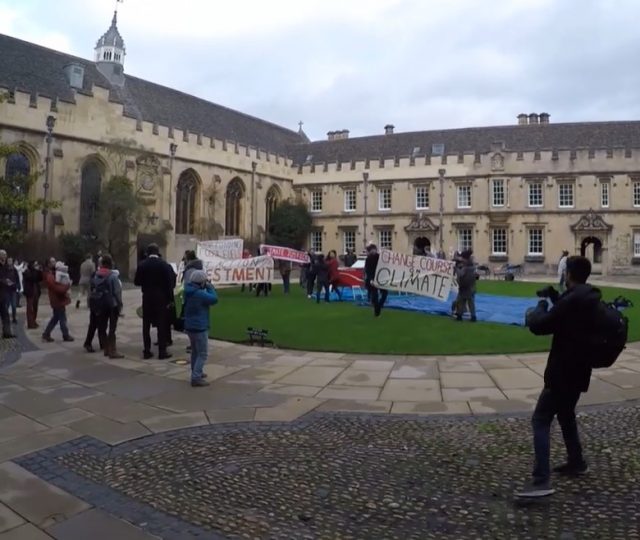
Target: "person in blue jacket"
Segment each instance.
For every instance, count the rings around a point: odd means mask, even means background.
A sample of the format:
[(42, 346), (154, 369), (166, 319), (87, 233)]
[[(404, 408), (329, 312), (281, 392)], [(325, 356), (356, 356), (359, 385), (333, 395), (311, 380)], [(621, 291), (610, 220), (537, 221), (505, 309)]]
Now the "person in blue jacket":
[(217, 303), (218, 299), (216, 291), (212, 284), (208, 283), (206, 271), (201, 270), (193, 270), (189, 282), (185, 284), (184, 293), (184, 326), (191, 345), (191, 387), (198, 387), (208, 386), (206, 375), (203, 370), (208, 354), (209, 308)]

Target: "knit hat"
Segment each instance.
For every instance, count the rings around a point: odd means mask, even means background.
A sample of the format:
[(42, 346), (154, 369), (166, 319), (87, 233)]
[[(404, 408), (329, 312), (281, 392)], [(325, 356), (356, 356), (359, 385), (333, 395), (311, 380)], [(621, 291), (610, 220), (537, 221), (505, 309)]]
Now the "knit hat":
[(204, 284), (207, 280), (207, 275), (205, 271), (201, 270), (194, 270), (189, 277), (190, 282), (194, 283), (195, 284), (200, 285)]

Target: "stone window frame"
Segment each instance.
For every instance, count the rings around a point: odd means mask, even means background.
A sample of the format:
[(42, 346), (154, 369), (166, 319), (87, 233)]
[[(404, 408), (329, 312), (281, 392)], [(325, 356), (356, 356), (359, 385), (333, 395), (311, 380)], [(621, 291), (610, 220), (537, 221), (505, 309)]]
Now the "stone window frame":
[[(572, 209), (576, 207), (576, 184), (575, 179), (562, 179), (557, 181), (557, 190), (558, 198), (557, 200), (558, 208), (563, 209)], [(563, 195), (567, 196), (567, 192), (562, 193), (568, 187), (570, 187), (571, 200), (571, 204), (563, 203)]]
[[(496, 257), (503, 257), (508, 255), (509, 232), (509, 228), (506, 226), (492, 226), (490, 229), (490, 244), (491, 256)], [(499, 251), (495, 249), (497, 243), (496, 240), (496, 233), (502, 233), (503, 238), (499, 239), (499, 242), (504, 242), (504, 250), (499, 250)]]
[[(384, 249), (393, 250), (393, 228), (389, 227), (377, 227), (378, 245), (379, 249)], [(383, 240), (383, 235), (388, 236), (388, 242)]]
[[(342, 241), (343, 249), (343, 253), (347, 253), (348, 249), (353, 249), (355, 253), (357, 242), (357, 232), (356, 228), (345, 228), (341, 230)], [(348, 234), (352, 239), (352, 244), (347, 242), (347, 238)]]
[[(474, 229), (473, 225), (461, 225), (456, 228), (456, 232), (457, 242), (458, 251), (461, 252), (467, 249), (473, 249), (474, 239)], [(469, 236), (467, 237), (468, 242), (465, 242), (465, 236)]]
[(631, 180), (631, 201), (634, 208), (640, 208), (640, 177), (633, 177)]
[[(532, 208), (544, 208), (545, 201), (544, 192), (544, 187), (545, 183), (543, 179), (534, 179), (527, 181), (527, 207)], [(531, 189), (534, 185), (539, 188), (540, 204), (531, 204), (532, 198), (532, 191)]]
[(354, 187), (350, 187), (348, 188), (344, 188), (344, 211), (350, 213), (357, 212), (357, 189)]
[(611, 204), (611, 182), (610, 178), (599, 178), (599, 199), (601, 208), (609, 208)]
[[(506, 178), (492, 178), (491, 181), (490, 191), (491, 199), (491, 207), (502, 208), (508, 205), (508, 184)], [(501, 191), (502, 201), (501, 203), (496, 203), (497, 198), (495, 197), (500, 193), (496, 189), (497, 185), (501, 185), (502, 189)]]
[[(415, 210), (430, 210), (430, 193), (429, 195), (430, 188), (430, 184), (421, 184), (415, 186)], [(419, 203), (420, 199), (420, 194), (421, 190), (423, 193), (423, 200), (426, 199), (426, 205)]]
[(319, 213), (323, 211), (323, 194), (322, 189), (315, 189), (311, 191), (310, 198), (310, 213)]
[[(456, 207), (459, 209), (468, 209), (472, 208), (473, 198), (473, 187), (471, 183), (461, 183), (456, 186)], [(461, 194), (463, 190), (468, 191), (468, 204), (464, 204), (465, 202), (464, 200), (462, 205), (461, 203)]]
[[(545, 241), (544, 226), (527, 226), (527, 257), (543, 257), (544, 255)], [(540, 233), (540, 238), (535, 241), (539, 241), (540, 249), (539, 251), (532, 251), (532, 234), (534, 231)]]
[(378, 211), (389, 212), (392, 210), (392, 185), (384, 185), (382, 186), (378, 186)]
[(317, 253), (322, 253), (323, 247), (323, 230), (318, 228), (311, 230), (309, 240), (310, 249)]

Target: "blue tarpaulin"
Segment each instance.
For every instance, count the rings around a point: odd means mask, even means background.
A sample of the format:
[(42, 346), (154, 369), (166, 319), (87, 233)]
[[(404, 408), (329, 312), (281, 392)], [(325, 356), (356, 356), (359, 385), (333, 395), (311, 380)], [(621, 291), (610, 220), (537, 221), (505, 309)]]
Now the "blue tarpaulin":
[[(501, 296), (485, 294), (476, 294), (475, 301), (478, 320), (497, 323), (524, 326), (525, 311), (537, 305), (539, 298)], [(390, 294), (384, 308), (412, 311), (435, 315), (451, 316), (451, 307), (457, 293), (452, 292), (447, 302), (441, 302), (432, 298), (414, 295), (406, 295)], [(344, 288), (342, 292), (342, 300), (347, 301), (353, 301), (352, 289)], [(364, 301), (357, 297), (355, 301), (366, 305), (366, 291), (363, 290)], [(332, 291), (330, 300), (338, 300), (336, 293)], [(465, 317), (469, 317), (468, 312)]]

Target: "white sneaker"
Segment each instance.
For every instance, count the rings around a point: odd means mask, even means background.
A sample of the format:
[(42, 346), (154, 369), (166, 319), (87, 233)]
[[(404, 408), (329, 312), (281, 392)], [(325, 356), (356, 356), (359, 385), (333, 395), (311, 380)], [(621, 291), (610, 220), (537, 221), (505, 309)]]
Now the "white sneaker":
[(538, 498), (545, 497), (551, 495), (555, 493), (555, 489), (552, 488), (550, 482), (548, 481), (541, 483), (536, 483), (532, 482), (528, 484), (521, 490), (515, 493), (516, 497), (521, 498)]

